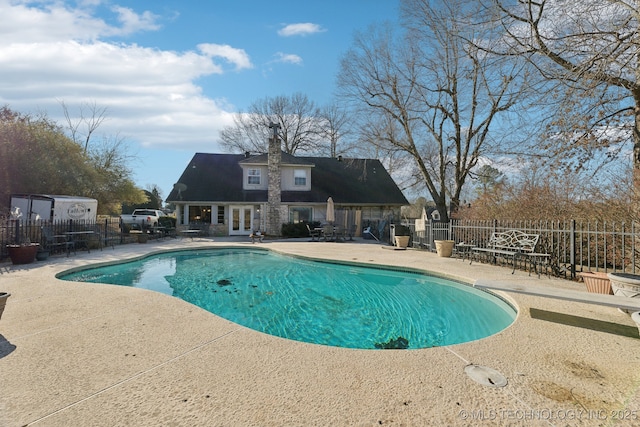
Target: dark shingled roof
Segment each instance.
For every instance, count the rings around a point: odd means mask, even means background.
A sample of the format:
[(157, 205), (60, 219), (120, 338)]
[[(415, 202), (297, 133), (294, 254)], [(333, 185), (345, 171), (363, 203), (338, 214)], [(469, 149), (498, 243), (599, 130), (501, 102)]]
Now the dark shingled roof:
[[(315, 157), (298, 157), (283, 155), (283, 164), (297, 164), (311, 166), (311, 191), (283, 191), (281, 198), (283, 203), (324, 203), (331, 196), (336, 204), (361, 205), (409, 205), (408, 201), (378, 159), (342, 159)], [(247, 158), (242, 154), (218, 154), (196, 153), (178, 181), (187, 188), (179, 193), (175, 187), (166, 199), (170, 202), (259, 203), (267, 202), (267, 190), (242, 190), (243, 179), (241, 163), (266, 164), (266, 154)]]

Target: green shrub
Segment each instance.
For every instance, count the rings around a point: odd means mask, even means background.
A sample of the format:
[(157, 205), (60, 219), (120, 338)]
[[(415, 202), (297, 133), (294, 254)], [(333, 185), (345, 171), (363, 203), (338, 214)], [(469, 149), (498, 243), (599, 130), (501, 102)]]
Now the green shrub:
[(395, 228), (395, 236), (410, 236), (411, 234), (410, 228), (408, 226), (402, 225), (396, 225)]
[[(282, 236), (286, 238), (298, 238), (309, 237), (309, 232), (307, 228), (307, 223), (303, 222), (298, 223), (287, 223), (282, 225)], [(320, 222), (314, 222), (308, 224), (310, 228), (318, 227)]]
[(160, 216), (158, 220), (158, 225), (162, 227), (171, 228), (175, 228), (176, 226), (177, 219), (175, 217), (167, 216)]

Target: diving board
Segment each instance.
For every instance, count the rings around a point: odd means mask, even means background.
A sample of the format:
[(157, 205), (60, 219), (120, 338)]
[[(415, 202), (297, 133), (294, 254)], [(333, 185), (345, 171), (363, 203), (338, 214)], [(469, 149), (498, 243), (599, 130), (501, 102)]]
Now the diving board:
[(640, 298), (630, 298), (621, 296), (592, 293), (581, 291), (532, 285), (516, 284), (492, 283), (485, 282), (478, 280), (472, 285), (477, 288), (517, 293), (547, 298), (551, 298), (582, 303), (594, 304), (629, 310), (633, 312), (640, 311)]

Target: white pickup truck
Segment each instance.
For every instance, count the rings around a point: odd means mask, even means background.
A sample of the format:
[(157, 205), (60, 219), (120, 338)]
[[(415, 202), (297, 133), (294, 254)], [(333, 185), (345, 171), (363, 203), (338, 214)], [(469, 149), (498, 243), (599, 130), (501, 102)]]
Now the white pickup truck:
[(161, 210), (147, 209), (135, 209), (132, 214), (124, 214), (120, 216), (123, 228), (136, 229), (146, 229), (159, 226), (159, 218), (166, 215)]

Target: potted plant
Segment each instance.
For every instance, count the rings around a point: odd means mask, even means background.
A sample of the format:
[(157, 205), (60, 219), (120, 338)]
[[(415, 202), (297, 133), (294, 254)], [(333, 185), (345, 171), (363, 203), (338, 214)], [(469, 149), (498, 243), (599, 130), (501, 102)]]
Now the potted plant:
[(26, 264), (34, 262), (35, 260), (39, 245), (38, 243), (25, 242), (20, 244), (11, 244), (7, 245), (8, 252), (12, 263), (16, 265), (21, 264)]
[(395, 225), (395, 231), (394, 235), (395, 239), (395, 246), (402, 248), (407, 248), (409, 243), (410, 237), (410, 230), (408, 226), (402, 225)]
[(4, 292), (0, 292), (0, 319), (3, 313), (8, 297), (12, 294)]
[(610, 280), (606, 272), (592, 272), (580, 272), (578, 275), (582, 277), (588, 292), (594, 293), (607, 294), (613, 294)]
[(19, 208), (15, 207), (11, 212), (11, 217), (15, 224), (15, 230), (14, 243), (6, 246), (11, 260), (13, 264), (27, 264), (35, 261), (35, 257), (39, 247), (39, 243), (31, 243), (28, 238), (23, 241), (21, 237), (20, 227), (20, 223), (19, 219), (22, 215)]

